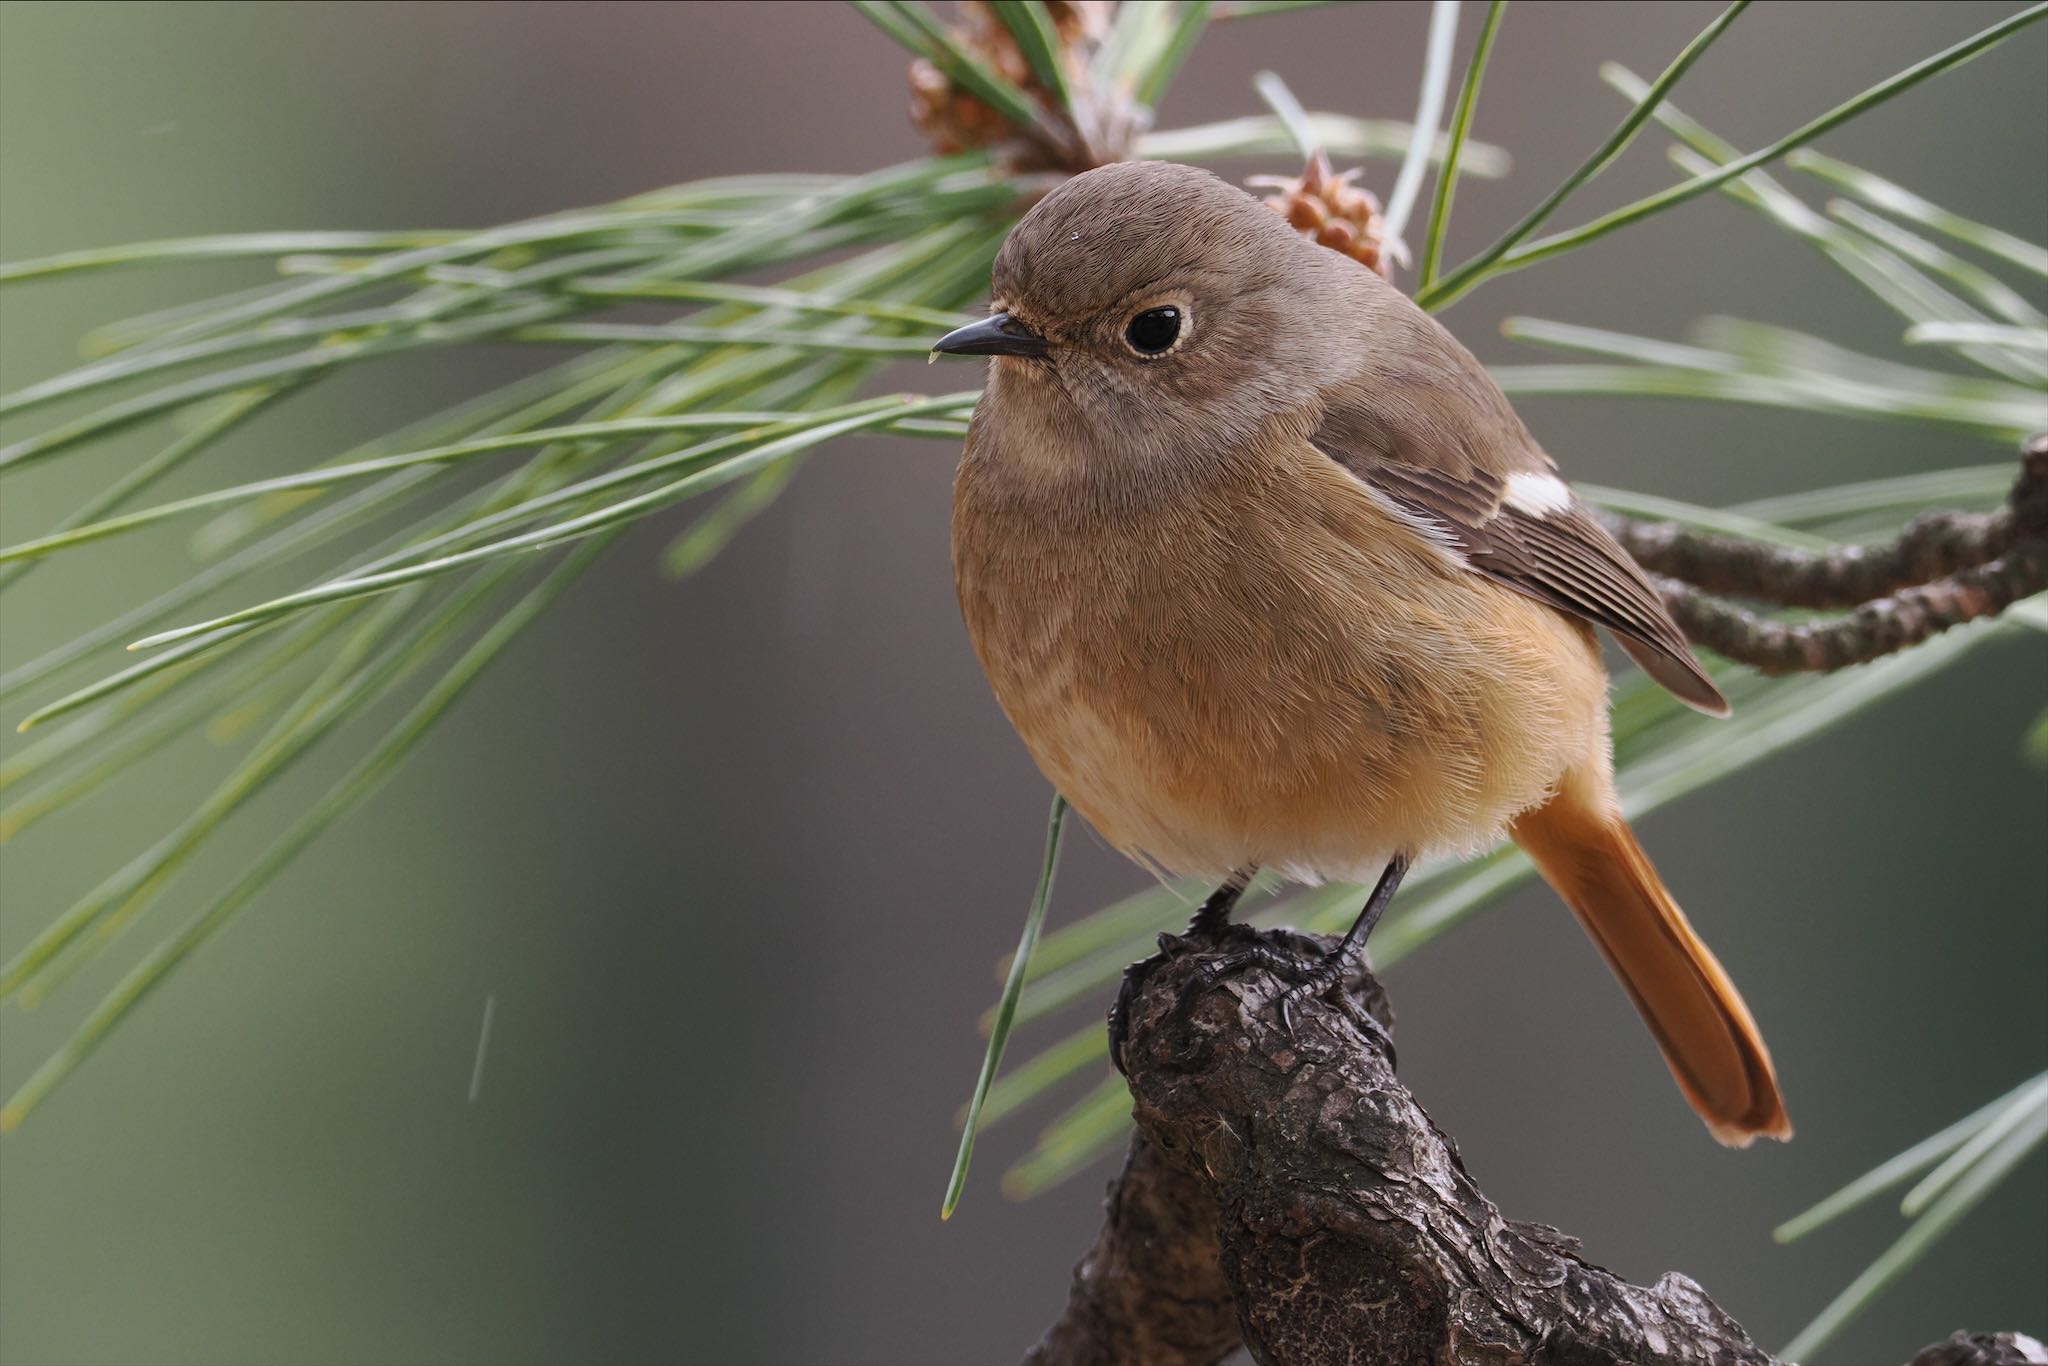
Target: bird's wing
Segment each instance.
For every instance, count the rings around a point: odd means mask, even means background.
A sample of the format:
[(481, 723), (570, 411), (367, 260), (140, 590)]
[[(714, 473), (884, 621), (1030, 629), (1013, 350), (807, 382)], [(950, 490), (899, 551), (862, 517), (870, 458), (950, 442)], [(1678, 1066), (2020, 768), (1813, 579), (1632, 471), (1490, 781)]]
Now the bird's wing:
[[(1491, 424), (1392, 423), (1384, 412), (1337, 403), (1311, 438), (1314, 445), (1477, 573), (1540, 601), (1604, 627), (1651, 677), (1691, 707), (1711, 715), (1727, 715), (1729, 705), (1701, 666), (1651, 583), (1623, 548), (1588, 512), (1545, 455), (1529, 441), (1494, 390), (1500, 410)], [(1461, 430), (1469, 438), (1454, 450), (1403, 435), (1407, 433)]]

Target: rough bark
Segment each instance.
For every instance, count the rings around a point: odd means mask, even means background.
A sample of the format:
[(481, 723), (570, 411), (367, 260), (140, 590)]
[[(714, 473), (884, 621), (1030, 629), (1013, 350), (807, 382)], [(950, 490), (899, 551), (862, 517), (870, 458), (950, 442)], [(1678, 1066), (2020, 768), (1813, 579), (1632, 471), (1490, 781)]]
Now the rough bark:
[(1194, 1174), (1165, 1159), (1143, 1136), (1134, 1138), (1123, 1170), (1110, 1186), (1102, 1232), (1074, 1270), (1068, 1310), (1026, 1357), (1026, 1366), (1213, 1366), (1242, 1345), (1232, 1292), (1222, 1272), (1213, 1199)]
[(1949, 1338), (1924, 1350), (1912, 1360), (1909, 1366), (2041, 1366), (2048, 1363), (2048, 1349), (2040, 1342), (2024, 1334), (2014, 1333), (1987, 1334), (1958, 1331)]
[[(1242, 1345), (1262, 1366), (1776, 1366), (1772, 1358), (1690, 1278), (1669, 1272), (1649, 1288), (1628, 1283), (1581, 1255), (1577, 1241), (1553, 1228), (1506, 1218), (1467, 1173), (1454, 1144), (1395, 1075), (1387, 998), (1369, 974), (1343, 998), (1294, 1001), (1290, 1033), (1274, 1002), (1289, 984), (1260, 966), (1209, 977), (1204, 967), (1256, 940), (1297, 953), (1325, 953), (1335, 940), (1231, 925), (1223, 935), (1195, 943), (1166, 939), (1167, 951), (1135, 969), (1127, 994), (1126, 1060), (1137, 1129), (1123, 1173), (1111, 1184), (1103, 1230), (1075, 1270), (1068, 1308), (1026, 1358), (1027, 1366), (1214, 1366)], [(2019, 1334), (1959, 1334), (1916, 1355), (1910, 1366), (2015, 1366), (2048, 1361), (2039, 1344)]]
[[(1359, 1018), (1369, 1008), (1384, 1021), (1384, 995), (1369, 977), (1344, 1001), (1307, 999), (1294, 1006), (1291, 1036), (1272, 1005), (1287, 984), (1255, 967), (1206, 982), (1202, 967), (1257, 932), (1234, 926), (1228, 937), (1151, 962), (1130, 998), (1127, 1058), (1139, 1133), (1130, 1167), (1142, 1180), (1137, 1192), (1114, 1187), (1103, 1234), (1076, 1273), (1074, 1300), (1029, 1359), (1039, 1366), (1116, 1361), (1124, 1366), (1171, 1366), (1220, 1360), (1235, 1345), (1211, 1331), (1225, 1312), (1259, 1363), (1368, 1363), (1372, 1366), (1767, 1366), (1771, 1359), (1689, 1279), (1669, 1274), (1650, 1288), (1631, 1285), (1578, 1255), (1574, 1241), (1550, 1228), (1505, 1219), (1466, 1173), (1455, 1148), (1396, 1077), (1385, 1035)], [(1182, 1259), (1166, 1259), (1172, 1278), (1161, 1295), (1102, 1284), (1105, 1277), (1163, 1261), (1156, 1239), (1187, 1234), (1190, 1259), (1213, 1253), (1220, 1276), (1212, 1281)], [(1206, 1324), (1193, 1352), (1144, 1321), (1156, 1313)], [(1278, 931), (1263, 938), (1299, 950), (1329, 943)]]

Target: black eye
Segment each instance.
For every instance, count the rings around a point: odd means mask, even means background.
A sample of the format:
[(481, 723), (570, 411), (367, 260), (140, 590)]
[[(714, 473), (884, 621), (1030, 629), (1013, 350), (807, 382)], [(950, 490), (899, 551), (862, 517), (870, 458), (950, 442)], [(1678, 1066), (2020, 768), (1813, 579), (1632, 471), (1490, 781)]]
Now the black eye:
[(1170, 349), (1178, 338), (1181, 327), (1181, 312), (1171, 305), (1146, 310), (1136, 315), (1127, 326), (1125, 335), (1128, 344), (1141, 355), (1158, 355)]

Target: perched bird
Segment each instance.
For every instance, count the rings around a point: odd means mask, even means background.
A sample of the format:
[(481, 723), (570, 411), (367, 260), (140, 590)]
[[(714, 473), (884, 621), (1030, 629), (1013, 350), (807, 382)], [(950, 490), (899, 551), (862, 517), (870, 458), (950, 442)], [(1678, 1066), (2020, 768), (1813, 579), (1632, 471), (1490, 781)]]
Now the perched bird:
[(1300, 238), (1280, 216), (1206, 171), (1162, 163), (1118, 163), (1074, 177), (1045, 197), (1013, 231), (993, 267), (993, 314), (940, 339), (937, 353), (993, 356), (955, 480), (951, 553), (964, 622), (997, 698), (1047, 778), (1112, 845), (1150, 868), (1220, 880), (1190, 931), (1217, 930), (1256, 869), (1297, 880), (1377, 882), (1343, 947), (1303, 973), (1298, 990), (1327, 990), (1361, 966), (1364, 939), (1412, 862), (1430, 854), (1473, 854), (1511, 835), (1575, 912), (1642, 1014), (1686, 1098), (1724, 1144), (1792, 1133), (1765, 1045), (1737, 991), (1662, 884), (1617, 807), (1598, 624), (1662, 686), (1702, 712), (1726, 714), (1726, 704), (1639, 568), (1587, 512), (1475, 357), (1404, 295), (1356, 261)]

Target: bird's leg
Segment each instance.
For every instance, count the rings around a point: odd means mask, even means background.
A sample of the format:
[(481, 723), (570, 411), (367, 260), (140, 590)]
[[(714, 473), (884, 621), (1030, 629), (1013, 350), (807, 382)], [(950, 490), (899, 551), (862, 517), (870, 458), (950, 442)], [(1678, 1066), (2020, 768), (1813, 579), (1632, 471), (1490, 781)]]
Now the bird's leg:
[[(1347, 983), (1361, 972), (1364, 966), (1367, 939), (1393, 898), (1411, 865), (1407, 853), (1397, 853), (1389, 862), (1352, 926), (1338, 946), (1322, 959), (1306, 977), (1281, 996), (1279, 1003), (1283, 1025), (1292, 1033), (1291, 1007), (1294, 1002)], [(1391, 1048), (1391, 1041), (1377, 1021), (1372, 1021), (1373, 1028)]]
[[(1293, 1006), (1297, 1002), (1350, 982), (1364, 966), (1366, 940), (1393, 897), (1410, 866), (1409, 856), (1402, 852), (1390, 861), (1349, 931), (1337, 947), (1321, 957), (1306, 958), (1265, 942), (1254, 943), (1217, 957), (1204, 966), (1203, 977), (1211, 983), (1245, 967), (1258, 966), (1295, 983), (1277, 999), (1282, 1023), (1291, 1037), (1294, 1031)], [(1366, 1011), (1350, 1010), (1357, 1022), (1380, 1038), (1391, 1060), (1394, 1054), (1392, 1040), (1386, 1029)]]
[(1181, 938), (1212, 938), (1229, 923), (1229, 917), (1257, 870), (1257, 865), (1249, 865), (1235, 871), (1206, 899), (1193, 916)]
[[(1257, 865), (1248, 865), (1235, 871), (1197, 908), (1180, 940), (1213, 939), (1230, 925), (1229, 917), (1257, 870)], [(1123, 1071), (1123, 1049), (1127, 1034), (1129, 1003), (1153, 966), (1175, 948), (1174, 936), (1162, 934), (1160, 938), (1160, 954), (1135, 962), (1127, 967), (1118, 993), (1109, 1012), (1107, 1023), (1111, 1058), (1119, 1071)]]

